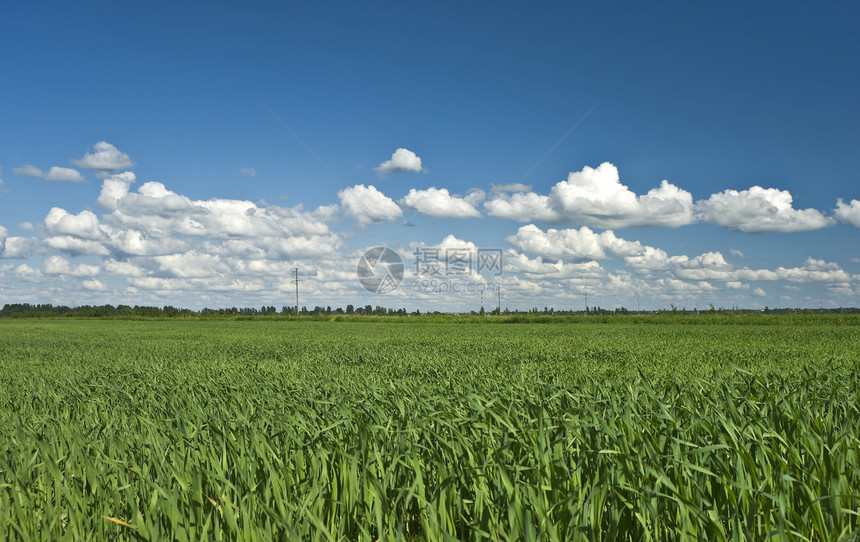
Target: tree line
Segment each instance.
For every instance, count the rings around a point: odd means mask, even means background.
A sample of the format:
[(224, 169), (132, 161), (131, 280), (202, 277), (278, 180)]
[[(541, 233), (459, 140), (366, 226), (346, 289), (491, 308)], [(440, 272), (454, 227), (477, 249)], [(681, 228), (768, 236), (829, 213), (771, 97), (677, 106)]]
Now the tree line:
[[(58, 317), (113, 318), (165, 318), (270, 317), (296, 317), (296, 306), (283, 306), (279, 309), (274, 306), (250, 307), (206, 308), (195, 310), (171, 306), (109, 305), (86, 305), (71, 307), (64, 305), (16, 303), (4, 305), (0, 311), (0, 318)], [(753, 309), (716, 309), (712, 306), (707, 310), (679, 309), (672, 304), (671, 310), (643, 311), (634, 311), (623, 308), (607, 309), (597, 306), (589, 307), (585, 310), (568, 310), (545, 307), (541, 310), (536, 307), (528, 310), (510, 310), (505, 307), (500, 316), (509, 318), (578, 317), (649, 316), (667, 318), (697, 316), (768, 315), (860, 314), (860, 308), (798, 309), (777, 308)], [(418, 310), (409, 312), (404, 308), (390, 308), (368, 305), (357, 307), (349, 303), (345, 308), (328, 306), (300, 307), (298, 316), (302, 317), (379, 316), (386, 317), (429, 316), (449, 314), (436, 311), (423, 313)], [(498, 308), (485, 312), (483, 307), (478, 311), (454, 313), (463, 316), (499, 316)]]
[[(165, 317), (193, 317), (204, 316), (208, 317), (227, 316), (296, 316), (295, 306), (282, 306), (280, 310), (274, 306), (250, 307), (206, 308), (195, 310), (167, 305), (162, 307), (133, 305), (86, 305), (71, 307), (63, 305), (17, 303), (5, 304), (0, 311), (0, 317)], [(419, 311), (408, 313), (405, 308), (396, 309), (369, 305), (362, 307), (356, 307), (350, 304), (345, 308), (326, 306), (316, 306), (311, 309), (302, 306), (299, 311), (299, 316), (359, 315), (394, 316), (420, 315)]]

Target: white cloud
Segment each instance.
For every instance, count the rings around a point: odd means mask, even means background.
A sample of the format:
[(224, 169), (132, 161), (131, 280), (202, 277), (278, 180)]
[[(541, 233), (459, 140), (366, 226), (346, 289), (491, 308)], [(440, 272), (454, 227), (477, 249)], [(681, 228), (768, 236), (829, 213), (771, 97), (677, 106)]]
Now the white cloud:
[(134, 163), (126, 153), (120, 151), (113, 145), (104, 141), (100, 141), (94, 145), (94, 152), (86, 153), (83, 157), (72, 162), (80, 167), (105, 171), (116, 171), (133, 167)]
[(382, 177), (391, 174), (407, 172), (422, 172), (426, 171), (422, 164), (421, 158), (417, 156), (414, 152), (404, 148), (398, 148), (392, 155), (391, 159), (385, 161), (373, 169)]
[(142, 268), (132, 263), (125, 261), (110, 260), (104, 263), (104, 269), (109, 273), (124, 277), (141, 277), (146, 275), (146, 271)]
[(53, 181), (82, 182), (84, 181), (84, 177), (76, 170), (72, 168), (68, 168), (52, 166), (45, 176), (45, 179)]
[(70, 253), (76, 255), (94, 255), (107, 256), (109, 253), (108, 249), (100, 242), (93, 240), (83, 239), (68, 235), (59, 235), (46, 238), (42, 242), (45, 247), (52, 249)]
[(857, 279), (842, 269), (837, 263), (808, 258), (801, 267), (768, 269), (737, 268), (728, 262), (720, 252), (707, 252), (694, 257), (683, 255), (670, 256), (664, 250), (619, 238), (610, 229), (598, 234), (588, 228), (555, 230), (551, 228), (544, 231), (534, 225), (528, 225), (520, 228), (516, 234), (508, 237), (508, 242), (522, 250), (542, 258), (578, 260), (591, 260), (608, 259), (612, 256), (620, 256), (626, 265), (641, 274), (643, 278), (651, 281), (649, 288), (656, 286), (675, 291), (679, 289), (692, 288), (704, 292), (716, 288), (708, 281), (722, 281), (729, 290), (745, 290), (751, 288), (747, 283), (757, 281), (784, 281), (796, 283), (823, 283), (830, 287), (847, 288)]
[(741, 258), (745, 258), (745, 256), (742, 251), (735, 249), (730, 249), (730, 254), (735, 257)]
[(18, 175), (40, 177), (40, 178), (44, 176), (44, 172), (38, 168), (32, 165), (28, 164), (20, 167), (13, 168), (13, 174)]
[(134, 287), (146, 290), (154, 290), (168, 292), (187, 289), (190, 285), (187, 280), (183, 279), (156, 277), (130, 277), (126, 281)]
[(757, 288), (752, 292), (756, 295), (760, 297), (764, 297), (768, 295), (767, 294), (762, 288)]
[[(462, 218), (482, 216), (481, 214), (467, 198), (463, 198), (456, 195), (451, 195), (446, 188), (437, 189), (436, 187), (423, 190), (410, 189), (409, 193), (401, 200), (403, 204), (414, 209), (420, 213), (434, 218), (449, 217)], [(481, 191), (471, 193), (472, 201), (482, 199), (485, 194)]]
[(508, 242), (524, 251), (547, 258), (565, 258), (575, 260), (584, 260), (605, 259), (609, 257), (607, 252), (623, 255), (641, 254), (644, 249), (639, 242), (631, 242), (618, 238), (610, 229), (598, 234), (585, 226), (578, 229), (549, 229), (545, 231), (531, 224), (519, 228), (517, 233), (506, 238)]
[(155, 257), (161, 269), (168, 272), (173, 276), (181, 278), (203, 278), (230, 275), (232, 270), (230, 265), (223, 261), (220, 256), (193, 251), (183, 253), (177, 253)]
[(531, 191), (533, 185), (527, 185), (520, 183), (516, 183), (497, 185), (491, 183), (491, 192), (495, 193), (504, 192), (526, 192)]
[(27, 165), (12, 169), (16, 175), (24, 175), (37, 177), (52, 181), (79, 182), (83, 182), (84, 178), (78, 171), (72, 168), (67, 168), (54, 166), (46, 173), (32, 165)]
[(243, 168), (239, 170), (239, 173), (243, 175), (252, 176), (250, 177), (256, 176), (257, 172), (256, 172), (255, 168)]
[(147, 233), (132, 229), (116, 229), (108, 227), (108, 244), (115, 250), (127, 255), (146, 256), (154, 256), (174, 253), (187, 249), (187, 243), (181, 239), (153, 236)]
[(836, 262), (826, 262), (822, 260), (817, 260), (810, 257), (804, 263), (801, 267), (790, 268), (778, 267), (775, 272), (777, 278), (794, 282), (827, 282), (831, 283), (836, 282), (841, 282), (846, 283), (851, 281), (851, 275), (846, 272)]
[(746, 232), (789, 232), (815, 230), (832, 224), (833, 220), (814, 209), (796, 210), (792, 207), (793, 198), (789, 192), (773, 188), (766, 189), (759, 186), (754, 186), (746, 191), (727, 190), (710, 196), (709, 200), (701, 200), (696, 203), (695, 207), (700, 219), (736, 230)]
[(84, 289), (92, 291), (104, 291), (108, 289), (101, 281), (92, 279), (94, 280), (86, 280), (82, 281), (82, 285)]
[(547, 196), (536, 194), (532, 192), (518, 192), (511, 194), (497, 193), (496, 197), (485, 203), (485, 208), (490, 216), (524, 221), (539, 220), (554, 223), (576, 223), (605, 228), (644, 226), (663, 226), (676, 227), (694, 222), (692, 194), (664, 180), (659, 187), (651, 189), (646, 195), (638, 196), (621, 183), (617, 168), (608, 161), (595, 168), (586, 166), (580, 171), (570, 173), (567, 179), (556, 184)]
[(72, 267), (69, 261), (62, 257), (57, 255), (47, 257), (43, 264), (44, 273), (48, 275), (64, 275), (79, 277), (92, 277), (97, 275), (101, 272), (101, 267), (88, 264), (82, 264)]
[(601, 278), (607, 274), (598, 262), (592, 260), (578, 263), (566, 263), (560, 260), (554, 263), (545, 261), (541, 256), (531, 259), (524, 254), (519, 253), (514, 250), (507, 250), (504, 254), (504, 273), (521, 273), (540, 276), (546, 279), (553, 278)]
[(679, 226), (693, 222), (692, 207), (692, 195), (664, 180), (658, 188), (651, 189), (646, 195), (638, 197), (621, 183), (617, 168), (610, 163), (605, 162), (595, 169), (587, 166), (580, 171), (570, 173), (566, 181), (561, 181), (552, 188), (550, 196), (552, 207), (564, 221), (581, 222), (601, 227), (662, 226)]
[(118, 202), (128, 194), (131, 185), (136, 181), (135, 173), (127, 171), (122, 173), (116, 174), (106, 177), (103, 181), (101, 192), (97, 200), (98, 205), (103, 208), (109, 210), (117, 210)]
[(856, 227), (860, 227), (860, 200), (852, 199), (849, 204), (844, 203), (840, 197), (837, 202), (837, 208), (833, 210), (834, 215), (839, 221), (850, 224)]
[(30, 282), (37, 282), (43, 280), (43, 275), (41, 271), (37, 269), (33, 268), (26, 264), (22, 264), (15, 268), (15, 274), (19, 279)]
[(375, 223), (393, 220), (402, 216), (402, 210), (392, 199), (386, 196), (372, 185), (367, 186), (361, 184), (338, 191), (338, 195), (344, 215), (362, 224)]
[(0, 186), (4, 185), (3, 184), (2, 173), (2, 166), (0, 166)]
[(8, 232), (4, 227), (0, 226), (0, 258), (12, 259), (13, 258), (18, 258), (22, 259), (30, 257), (31, 253), (37, 248), (38, 242), (35, 238), (27, 238), (15, 236), (8, 236)]
[[(287, 208), (272, 206), (260, 206), (250, 201), (215, 198), (208, 200), (194, 200), (169, 190), (160, 182), (145, 182), (135, 193), (130, 190), (136, 179), (133, 173), (126, 172), (106, 177), (98, 201), (101, 207), (112, 212), (104, 216), (103, 230), (109, 238), (104, 242), (117, 252), (131, 256), (167, 256), (184, 253), (197, 247), (209, 253), (250, 258), (277, 258), (315, 255), (323, 257), (336, 251), (342, 244), (340, 236), (330, 231), (327, 223), (337, 217), (338, 205), (322, 206), (311, 212), (304, 212), (301, 207)], [(171, 267), (164, 270), (171, 272), (179, 269)]]
[(484, 207), (488, 215), (498, 218), (515, 220), (523, 222), (530, 221), (538, 221), (554, 223), (559, 221), (559, 216), (551, 207), (549, 197), (531, 192), (523, 192), (510, 194), (498, 193), (491, 199), (484, 203)]
[[(481, 189), (453, 195), (448, 188), (412, 189), (397, 203), (373, 186), (358, 185), (341, 190), (335, 203), (310, 210), (273, 206), (267, 203), (223, 198), (195, 200), (156, 181), (138, 184), (134, 173), (106, 170), (95, 210), (51, 208), (41, 223), (20, 223), (16, 230), (32, 232), (32, 238), (16, 237), (0, 226), (0, 258), (24, 258), (24, 266), (0, 260), (0, 293), (5, 299), (28, 301), (36, 297), (63, 304), (88, 302), (167, 304), (195, 307), (280, 305), (294, 295), (293, 269), (300, 266), (302, 304), (344, 306), (348, 303), (373, 303), (426, 310), (474, 310), (481, 300), (477, 291), (460, 295), (416, 292), (412, 287), (416, 278), (430, 277), (412, 265), (410, 249), (425, 246), (415, 242), (395, 247), (405, 258), (407, 277), (400, 289), (384, 300), (367, 299), (355, 277), (355, 262), (361, 252), (342, 254), (346, 233), (332, 232), (332, 223), (346, 231), (350, 224), (336, 221), (348, 217), (361, 224), (400, 219), (406, 207), (428, 216), (492, 216), (546, 221), (549, 225), (581, 220), (574, 229), (540, 227), (527, 223), (510, 228), (502, 275), (474, 269), (447, 277), (454, 283), (502, 284), (503, 305), (512, 308), (553, 305), (557, 308), (581, 308), (586, 291), (590, 305), (635, 307), (641, 294), (643, 307), (687, 306), (763, 304), (767, 298), (757, 297), (762, 289), (789, 295), (793, 306), (825, 306), (833, 299), (856, 305), (860, 298), (860, 276), (845, 272), (837, 262), (807, 257), (785, 267), (751, 268), (740, 251), (715, 252), (683, 255), (622, 238), (602, 227), (656, 224), (673, 225), (703, 216), (688, 193), (666, 182), (639, 196), (623, 185), (611, 163), (575, 172), (543, 195), (520, 183), (490, 186), (489, 197)], [(480, 251), (476, 244), (459, 238), (456, 232), (435, 245), (443, 266), (462, 263), (449, 255)], [(832, 216), (848, 223), (860, 202), (839, 200)], [(485, 291), (484, 303), (495, 307), (495, 295)], [(31, 168), (45, 179), (52, 173)]]
[(54, 206), (49, 212), (44, 221), (46, 227), (50, 233), (57, 235), (70, 235), (87, 239), (98, 239), (102, 237), (104, 233), (100, 230), (98, 217), (91, 211), (85, 210), (76, 215), (69, 214), (66, 210)]

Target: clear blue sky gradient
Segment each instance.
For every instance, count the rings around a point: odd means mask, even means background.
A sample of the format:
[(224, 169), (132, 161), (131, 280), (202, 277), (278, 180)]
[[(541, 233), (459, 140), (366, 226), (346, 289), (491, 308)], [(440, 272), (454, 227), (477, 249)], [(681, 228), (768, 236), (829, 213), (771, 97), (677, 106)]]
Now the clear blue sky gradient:
[[(497, 247), (551, 263), (559, 259), (510, 241), (520, 228), (612, 230), (618, 238), (663, 250), (669, 257), (719, 252), (734, 270), (816, 269), (810, 258), (841, 274), (757, 280), (682, 277), (665, 269), (633, 270), (619, 253), (599, 260), (604, 273), (586, 286), (576, 281), (576, 273), (542, 278), (514, 266), (502, 276), (507, 307), (581, 307), (584, 292), (603, 307), (648, 306), (860, 306), (860, 238), (857, 225), (834, 217), (837, 199), (860, 200), (857, 171), (860, 134), (860, 5), (851, 2), (667, 3), (473, 2), (393, 3), (51, 2), (4, 5), (0, 19), (3, 82), (0, 94), (0, 224), (8, 236), (31, 239), (28, 253), (0, 256), (0, 302), (172, 304), (194, 306), (289, 304), (289, 273), (295, 265), (307, 267), (306, 305), (370, 304), (428, 310), (470, 310), (477, 305), (472, 297), (450, 294), (417, 296), (407, 289), (385, 296), (366, 293), (353, 278), (356, 255), (375, 245), (395, 247), (408, 261), (413, 244), (436, 245), (449, 235), (479, 247)], [(164, 264), (110, 247), (108, 256), (52, 249), (44, 220), (53, 206), (75, 215), (89, 209), (105, 224), (111, 211), (96, 204), (103, 186), (98, 172), (73, 164), (103, 140), (134, 160), (132, 193), (151, 180), (191, 200), (248, 200), (262, 207), (339, 206), (325, 221), (341, 243), (336, 258), (317, 259), (298, 254), (267, 255), (266, 262), (284, 264), (267, 289), (208, 291), (203, 277), (170, 290), (130, 285), (121, 274), (107, 269), (106, 262), (131, 262), (151, 278), (177, 278)], [(542, 196), (574, 172), (608, 162), (617, 167), (622, 183), (640, 197), (666, 180), (701, 201), (721, 192), (761, 186), (790, 192), (793, 210), (815, 209), (831, 223), (808, 231), (745, 231), (703, 219), (678, 227), (636, 225), (607, 228), (593, 222), (497, 219), (486, 211), (492, 185), (523, 183)], [(474, 218), (435, 217), (410, 209), (402, 200), (409, 191), (436, 187), (461, 196), (476, 188), (487, 192)], [(404, 210), (401, 217), (360, 224), (346, 213), (337, 192), (362, 184), (375, 186)], [(400, 147), (419, 155), (427, 171), (381, 176), (374, 170)], [(58, 182), (14, 172), (23, 166), (75, 168), (84, 182)], [(48, 272), (44, 262), (53, 256), (100, 268), (76, 273)], [(229, 285), (236, 263), (224, 254), (216, 279)], [(667, 279), (687, 281), (691, 287), (667, 287)], [(588, 257), (572, 257), (564, 263), (587, 264)]]

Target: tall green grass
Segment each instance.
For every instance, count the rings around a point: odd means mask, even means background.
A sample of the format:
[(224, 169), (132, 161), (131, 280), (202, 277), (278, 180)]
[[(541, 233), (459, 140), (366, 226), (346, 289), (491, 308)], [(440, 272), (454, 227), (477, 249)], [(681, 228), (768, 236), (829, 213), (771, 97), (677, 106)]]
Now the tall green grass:
[(254, 540), (841, 540), (856, 536), (860, 522), (860, 336), (855, 327), (571, 326), (378, 325), (311, 322), (34, 321), (0, 323), (0, 539)]

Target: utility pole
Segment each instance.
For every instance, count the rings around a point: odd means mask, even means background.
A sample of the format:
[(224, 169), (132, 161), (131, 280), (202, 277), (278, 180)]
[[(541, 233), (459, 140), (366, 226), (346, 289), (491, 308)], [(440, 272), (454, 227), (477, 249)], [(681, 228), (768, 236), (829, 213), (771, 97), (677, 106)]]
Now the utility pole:
[(501, 316), (501, 288), (500, 284), (497, 291), (498, 293), (498, 315)]
[(588, 306), (588, 299), (587, 292), (585, 292), (585, 312), (587, 316), (589, 311)]
[(300, 280), (298, 278), (298, 268), (295, 268), (295, 279), (294, 279), (296, 290), (296, 315), (298, 318), (299, 314), (299, 284)]

